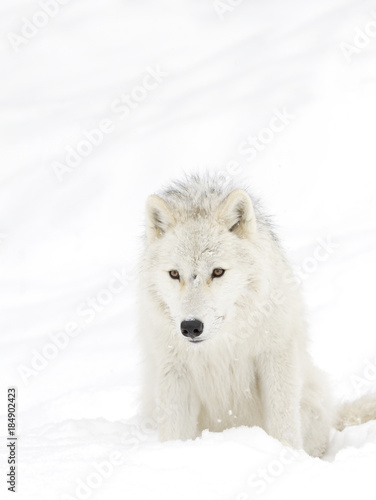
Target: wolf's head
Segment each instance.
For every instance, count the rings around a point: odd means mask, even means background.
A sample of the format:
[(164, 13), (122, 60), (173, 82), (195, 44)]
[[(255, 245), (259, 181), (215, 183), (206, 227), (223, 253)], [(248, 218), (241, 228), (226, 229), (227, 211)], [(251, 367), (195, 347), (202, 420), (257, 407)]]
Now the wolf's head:
[(255, 264), (258, 254), (258, 223), (251, 198), (246, 191), (238, 189), (225, 193), (219, 191), (204, 189), (199, 185), (167, 191), (162, 197), (153, 195), (148, 198), (146, 209), (146, 258), (144, 270), (148, 289), (175, 327), (176, 334), (188, 341), (197, 343), (210, 339), (229, 328), (239, 311), (243, 299), (262, 285), (259, 274), (260, 266)]

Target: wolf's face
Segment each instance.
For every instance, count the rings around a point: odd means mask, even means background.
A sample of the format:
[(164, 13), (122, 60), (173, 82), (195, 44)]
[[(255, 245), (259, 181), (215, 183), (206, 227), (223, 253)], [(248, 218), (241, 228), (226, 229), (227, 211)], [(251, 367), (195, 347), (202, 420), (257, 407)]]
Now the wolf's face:
[(252, 261), (250, 240), (255, 236), (256, 222), (251, 199), (245, 191), (235, 190), (209, 214), (191, 213), (179, 213), (162, 198), (155, 196), (149, 197), (147, 205), (148, 283), (149, 289), (171, 320), (178, 335), (194, 343), (206, 341), (224, 331), (236, 313), (236, 305), (246, 293), (252, 285), (251, 261)]

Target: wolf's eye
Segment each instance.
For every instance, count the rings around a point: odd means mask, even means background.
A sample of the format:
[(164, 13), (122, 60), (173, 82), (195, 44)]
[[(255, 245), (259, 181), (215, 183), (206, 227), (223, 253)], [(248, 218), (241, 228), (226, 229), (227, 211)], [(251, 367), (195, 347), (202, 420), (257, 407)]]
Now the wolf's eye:
[(180, 276), (178, 271), (176, 270), (173, 270), (169, 271), (169, 274), (172, 279), (180, 279)]
[(223, 276), (225, 272), (225, 270), (221, 268), (217, 268), (213, 270), (212, 274), (212, 278), (217, 278)]

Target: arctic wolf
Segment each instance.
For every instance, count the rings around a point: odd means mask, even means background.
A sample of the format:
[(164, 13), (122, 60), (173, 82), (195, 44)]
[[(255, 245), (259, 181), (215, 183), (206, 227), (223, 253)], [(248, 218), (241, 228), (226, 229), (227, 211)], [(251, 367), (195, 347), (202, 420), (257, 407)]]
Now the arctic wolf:
[(143, 393), (143, 405), (146, 415), (157, 416), (160, 440), (194, 439), (205, 429), (216, 431), (239, 425), (259, 426), (286, 445), (304, 449), (313, 456), (322, 456), (326, 449), (331, 425), (341, 427), (376, 417), (375, 402), (360, 402), (354, 416), (352, 406), (341, 412), (334, 411), (325, 375), (314, 366), (307, 351), (305, 314), (300, 292), (281, 247), (258, 203), (244, 190), (222, 183), (216, 178), (193, 176), (182, 182), (176, 182), (158, 196), (154, 194), (147, 199), (145, 247), (140, 273), (140, 334), (146, 359)]

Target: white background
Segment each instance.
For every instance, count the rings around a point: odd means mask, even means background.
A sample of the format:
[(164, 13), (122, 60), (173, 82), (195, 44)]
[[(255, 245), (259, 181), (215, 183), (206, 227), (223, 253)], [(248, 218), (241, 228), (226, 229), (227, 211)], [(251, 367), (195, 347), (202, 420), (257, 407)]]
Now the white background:
[[(376, 422), (334, 433), (325, 462), (300, 454), (288, 465), (280, 461), (286, 449), (258, 429), (233, 429), (220, 434), (206, 434), (196, 442), (160, 444), (138, 418), (140, 361), (136, 331), (135, 271), (143, 232), (143, 213), (146, 196), (185, 172), (224, 171), (230, 162), (238, 168), (234, 180), (260, 196), (294, 265), (301, 271), (309, 316), (312, 356), (330, 374), (336, 399), (352, 398), (376, 388), (375, 301), (376, 264), (375, 145), (376, 89), (376, 4), (366, 1), (300, 0), (188, 1), (72, 0), (64, 4), (15, 0), (0, 7), (1, 46), (0, 283), (0, 435), (0, 497), (6, 496), (6, 392), (8, 386), (18, 386), (18, 498), (51, 500), (73, 498), (114, 499), (179, 498), (242, 500), (259, 498), (371, 498), (376, 456)], [(57, 165), (66, 163), (67, 150), (79, 149), (87, 131), (97, 129), (104, 120), (110, 120), (113, 129), (66, 173), (57, 176)], [(252, 159), (242, 149), (248, 138), (261, 136), (277, 110), (294, 116)], [(324, 261), (312, 261), (319, 241), (329, 239), (334, 245)], [(140, 90), (151, 67), (164, 74), (153, 90)], [(115, 103), (130, 94), (132, 109), (124, 116)], [(73, 338), (62, 332), (73, 322), (81, 328)], [(109, 291), (119, 274), (128, 280), (124, 286), (117, 280), (117, 293)], [(108, 465), (114, 452), (121, 454), (121, 465)], [(65, 348), (53, 348), (52, 339), (59, 339)], [(265, 468), (269, 480), (259, 478)]]

